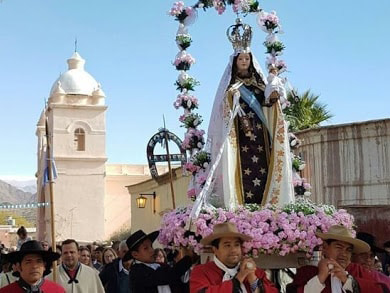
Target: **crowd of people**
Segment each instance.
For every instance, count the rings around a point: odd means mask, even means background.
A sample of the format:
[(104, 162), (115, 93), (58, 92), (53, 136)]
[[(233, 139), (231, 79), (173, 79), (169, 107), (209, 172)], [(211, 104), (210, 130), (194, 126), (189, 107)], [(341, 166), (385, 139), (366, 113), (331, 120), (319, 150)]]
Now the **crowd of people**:
[[(175, 251), (158, 248), (154, 249), (153, 244), (159, 235), (158, 230), (148, 234), (141, 230), (136, 231), (125, 240), (113, 242), (105, 246), (94, 243), (83, 246), (73, 239), (67, 239), (57, 246), (54, 252), (47, 241), (31, 240), (23, 227), (18, 231), (20, 247), (13, 251), (8, 251), (4, 246), (1, 256), (0, 293), (28, 292), (119, 293), (139, 292), (143, 293), (180, 292), (187, 293), (208, 292), (212, 293), (223, 292), (271, 293), (276, 292), (336, 292), (390, 292), (390, 279), (389, 275), (390, 259), (390, 243), (386, 242), (383, 249), (377, 246), (373, 235), (361, 232), (354, 236), (345, 227), (337, 225), (331, 227), (327, 233), (316, 233), (324, 241), (321, 247), (322, 257), (317, 264), (306, 265), (298, 268), (292, 282), (282, 289), (268, 278), (266, 271), (257, 267), (254, 259), (243, 255), (242, 243), (252, 240), (250, 236), (238, 232), (235, 224), (227, 222), (214, 226), (213, 233), (201, 240), (202, 245), (211, 247), (214, 258), (204, 264), (200, 264), (200, 259), (191, 249), (183, 248)], [(56, 261), (56, 270), (51, 266)]]

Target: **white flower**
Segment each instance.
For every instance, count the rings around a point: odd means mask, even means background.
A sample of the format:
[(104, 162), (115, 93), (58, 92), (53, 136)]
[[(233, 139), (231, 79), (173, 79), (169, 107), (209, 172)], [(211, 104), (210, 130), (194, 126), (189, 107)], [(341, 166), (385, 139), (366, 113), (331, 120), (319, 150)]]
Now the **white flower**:
[(311, 192), (307, 191), (304, 193), (304, 196), (308, 197), (311, 196)]
[(187, 100), (187, 107), (188, 109), (191, 108), (192, 104), (191, 100)]
[(186, 72), (182, 71), (179, 76), (178, 79), (178, 80), (181, 86), (182, 85), (183, 85), (189, 77), (189, 76)]
[(266, 38), (266, 42), (271, 44), (276, 42), (279, 41), (278, 37), (274, 34), (269, 34)]
[(201, 149), (203, 145), (202, 142), (198, 142), (197, 145), (198, 148)]
[(193, 121), (193, 125), (196, 126), (199, 124), (199, 119), (197, 118)]
[(203, 165), (204, 168), (206, 169), (208, 166), (209, 165), (208, 162), (205, 162)]
[(306, 164), (304, 163), (299, 166), (299, 170), (303, 170), (305, 168)]
[(295, 146), (297, 144), (297, 140), (295, 139), (293, 140), (292, 140), (290, 144), (292, 145), (290, 146)]

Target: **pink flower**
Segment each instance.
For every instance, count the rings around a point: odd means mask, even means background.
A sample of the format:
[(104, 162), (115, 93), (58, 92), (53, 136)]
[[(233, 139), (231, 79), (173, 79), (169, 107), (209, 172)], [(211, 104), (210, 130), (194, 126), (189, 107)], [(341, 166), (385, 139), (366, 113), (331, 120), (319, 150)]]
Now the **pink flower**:
[(188, 198), (192, 198), (190, 199), (196, 198), (197, 192), (195, 188), (192, 188), (188, 190), (187, 193)]

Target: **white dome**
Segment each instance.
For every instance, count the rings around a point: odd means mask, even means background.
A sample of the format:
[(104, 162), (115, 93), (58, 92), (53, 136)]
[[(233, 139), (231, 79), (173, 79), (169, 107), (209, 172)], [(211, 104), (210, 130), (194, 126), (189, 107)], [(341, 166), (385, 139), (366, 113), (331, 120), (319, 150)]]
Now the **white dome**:
[(68, 70), (59, 77), (54, 83), (52, 87), (50, 93), (50, 97), (54, 94), (58, 87), (59, 81), (63, 91), (67, 94), (71, 94), (86, 95), (91, 96), (94, 91), (98, 88), (98, 84), (96, 80), (87, 72), (84, 69), (85, 60), (76, 52), (75, 52), (70, 59), (67, 60), (68, 64)]

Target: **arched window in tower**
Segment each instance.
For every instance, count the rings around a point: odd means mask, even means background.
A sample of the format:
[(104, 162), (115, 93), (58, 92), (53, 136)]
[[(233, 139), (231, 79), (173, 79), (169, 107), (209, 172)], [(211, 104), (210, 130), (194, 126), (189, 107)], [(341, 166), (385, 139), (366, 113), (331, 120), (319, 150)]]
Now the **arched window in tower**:
[(74, 132), (74, 141), (75, 149), (78, 151), (85, 151), (85, 131), (81, 128), (77, 128)]

